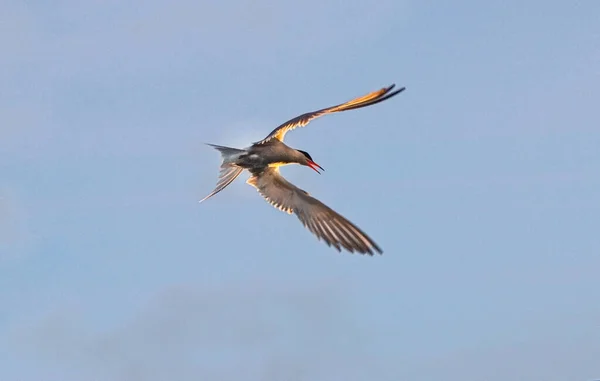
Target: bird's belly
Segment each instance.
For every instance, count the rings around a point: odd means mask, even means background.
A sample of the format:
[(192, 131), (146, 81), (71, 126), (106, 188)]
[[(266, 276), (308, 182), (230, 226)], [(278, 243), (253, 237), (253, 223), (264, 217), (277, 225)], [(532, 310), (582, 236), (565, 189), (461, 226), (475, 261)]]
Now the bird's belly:
[(287, 162), (270, 162), (272, 163), (268, 163), (268, 167), (272, 167), (276, 168), (282, 166), (291, 164), (293, 163)]

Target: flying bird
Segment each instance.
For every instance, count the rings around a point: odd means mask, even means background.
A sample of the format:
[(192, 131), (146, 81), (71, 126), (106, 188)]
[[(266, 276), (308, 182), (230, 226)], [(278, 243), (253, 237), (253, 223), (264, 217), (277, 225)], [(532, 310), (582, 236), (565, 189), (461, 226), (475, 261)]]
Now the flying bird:
[(340, 251), (342, 248), (350, 252), (373, 255), (373, 252), (383, 253), (379, 246), (366, 234), (354, 224), (305, 191), (288, 182), (279, 172), (280, 165), (297, 164), (309, 167), (319, 173), (323, 168), (315, 162), (307, 152), (289, 147), (283, 142), (287, 132), (299, 127), (303, 127), (313, 120), (323, 115), (360, 108), (376, 104), (392, 97), (403, 91), (404, 87), (393, 91), (395, 84), (389, 86), (338, 105), (302, 114), (280, 125), (262, 140), (254, 143), (250, 147), (243, 149), (232, 148), (208, 143), (222, 154), (219, 179), (216, 188), (200, 202), (204, 201), (223, 190), (239, 176), (245, 168), (252, 175), (247, 181), (273, 206), (290, 214), (295, 213), (304, 226), (320, 240)]

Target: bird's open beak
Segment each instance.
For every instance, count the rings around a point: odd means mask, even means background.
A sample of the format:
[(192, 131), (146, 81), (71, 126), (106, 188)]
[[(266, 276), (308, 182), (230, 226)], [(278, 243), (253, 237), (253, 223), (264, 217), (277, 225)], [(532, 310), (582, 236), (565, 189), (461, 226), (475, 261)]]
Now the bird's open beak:
[(323, 171), (325, 170), (319, 165), (313, 161), (309, 160), (308, 161), (308, 166), (312, 169), (316, 171), (316, 172), (320, 174), (319, 170), (317, 168), (321, 169)]

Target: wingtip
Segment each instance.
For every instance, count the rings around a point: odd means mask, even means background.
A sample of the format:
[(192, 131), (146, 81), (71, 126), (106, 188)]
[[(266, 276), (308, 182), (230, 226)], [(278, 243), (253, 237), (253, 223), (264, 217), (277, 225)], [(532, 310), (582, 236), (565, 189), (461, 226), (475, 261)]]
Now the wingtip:
[[(390, 91), (396, 87), (396, 85), (397, 84), (393, 83), (391, 85), (385, 88), (383, 88), (387, 91), (385, 92), (389, 92)], [(403, 87), (396, 89), (395, 92), (396, 94), (401, 92), (405, 90), (406, 88), (404, 85)]]

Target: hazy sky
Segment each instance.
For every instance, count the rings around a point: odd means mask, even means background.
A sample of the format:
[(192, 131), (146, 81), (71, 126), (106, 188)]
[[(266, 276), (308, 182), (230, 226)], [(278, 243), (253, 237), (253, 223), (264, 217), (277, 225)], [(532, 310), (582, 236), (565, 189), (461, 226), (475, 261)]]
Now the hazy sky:
[[(459, 2), (377, 1), (304, 1), (295, 6), (276, 1), (178, 2), (73, 1), (27, 2), (8, 0), (0, 3), (0, 379), (4, 381), (159, 380), (323, 380), (568, 381), (600, 379), (600, 2)], [(384, 249), (383, 256), (369, 257), (337, 252), (314, 238), (297, 219), (272, 208), (245, 182), (246, 176), (206, 203), (196, 202), (211, 191), (218, 177), (219, 154), (203, 142), (242, 147), (265, 136), (278, 124), (301, 113), (342, 102), (392, 83), (408, 88), (403, 94), (373, 107), (325, 117), (287, 135), (287, 144), (308, 151), (326, 170), (321, 177), (306, 167), (285, 167), (282, 174), (356, 223)]]

